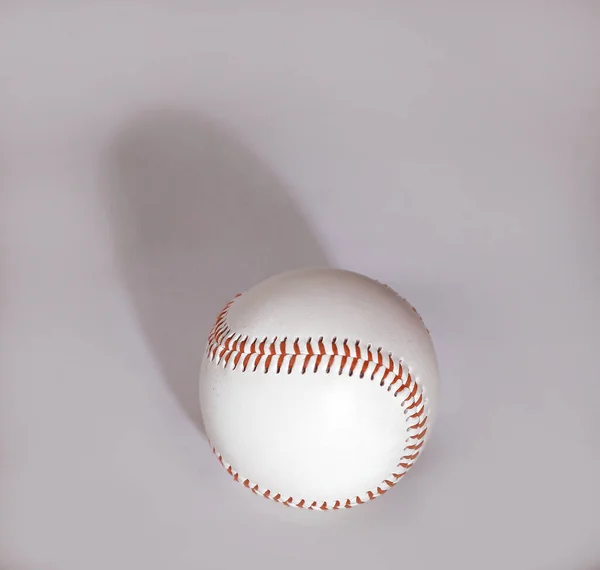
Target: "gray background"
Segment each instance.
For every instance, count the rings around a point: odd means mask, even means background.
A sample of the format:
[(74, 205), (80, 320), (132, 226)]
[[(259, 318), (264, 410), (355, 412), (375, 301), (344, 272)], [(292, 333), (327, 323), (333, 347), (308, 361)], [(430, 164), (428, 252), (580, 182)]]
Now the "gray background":
[[(600, 567), (599, 297), (600, 2), (111, 2), (5, 2), (0, 3), (0, 191), (1, 563), (9, 570), (87, 570), (263, 568), (427, 568), (589, 570)], [(372, 504), (333, 515), (293, 512), (255, 496), (233, 483), (210, 454), (200, 429), (196, 377), (207, 332), (216, 313), (233, 294), (284, 268), (325, 263), (357, 270), (389, 283), (418, 307), (434, 336), (443, 379), (441, 415), (427, 451), (400, 486)]]

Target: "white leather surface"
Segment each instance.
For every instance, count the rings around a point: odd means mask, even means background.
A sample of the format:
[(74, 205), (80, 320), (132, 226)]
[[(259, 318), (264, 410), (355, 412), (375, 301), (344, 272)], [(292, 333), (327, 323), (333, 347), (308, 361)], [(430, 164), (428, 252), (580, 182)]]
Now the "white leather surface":
[[(286, 498), (305, 499), (308, 503), (352, 499), (376, 488), (398, 471), (408, 436), (406, 416), (399, 400), (377, 381), (348, 374), (349, 366), (340, 374), (335, 370), (327, 374), (325, 364), (302, 375), (302, 366), (295, 366), (291, 374), (277, 373), (273, 365), (268, 371), (237, 368), (206, 358), (200, 376), (200, 399), (204, 423), (210, 441), (241, 476)], [(402, 362), (423, 391), (429, 421), (433, 423), (438, 395), (438, 371), (432, 342), (421, 319), (408, 303), (389, 288), (355, 272), (321, 268), (287, 271), (257, 284), (234, 301), (227, 314), (227, 323), (232, 335), (248, 337), (247, 348), (253, 340), (272, 342), (285, 339), (314, 342), (315, 351), (320, 338), (327, 347), (335, 339), (348, 340), (352, 347), (358, 340), (365, 356), (369, 345), (376, 351), (381, 346), (387, 362), (389, 352)]]
[[(398, 400), (377, 384), (357, 376), (317, 373), (302, 374), (300, 370), (281, 375), (226, 369), (207, 361), (203, 366), (203, 379), (200, 390), (204, 423), (211, 442), (223, 456), (240, 474), (272, 492), (298, 500), (304, 498), (308, 503), (352, 499), (374, 489), (398, 469), (397, 465), (402, 456), (407, 434), (405, 416)], [(223, 471), (223, 477), (230, 477)]]
[[(0, 569), (5, 570), (400, 570), (599, 570), (600, 392), (598, 353), (600, 334), (600, 140), (599, 8), (597, 1), (476, 1), (264, 0), (5, 0), (0, 3)], [(230, 479), (208, 448), (198, 407), (198, 376), (207, 335), (218, 312), (233, 296), (278, 271), (317, 265), (343, 266), (390, 284), (416, 306), (433, 334), (442, 381), (437, 420), (426, 451), (393, 491), (366, 505), (335, 513), (300, 512), (263, 500)]]

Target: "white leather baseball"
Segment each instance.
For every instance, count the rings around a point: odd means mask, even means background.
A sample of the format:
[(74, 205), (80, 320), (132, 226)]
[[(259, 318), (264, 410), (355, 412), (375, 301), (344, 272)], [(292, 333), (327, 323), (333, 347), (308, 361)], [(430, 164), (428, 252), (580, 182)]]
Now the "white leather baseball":
[(256, 493), (289, 506), (325, 510), (349, 507), (373, 499), (389, 490), (413, 465), (428, 438), (438, 399), (438, 369), (433, 345), (425, 325), (413, 307), (390, 288), (360, 274), (344, 270), (317, 268), (286, 272), (263, 281), (230, 302), (220, 314), (211, 332), (200, 376), (201, 409), (208, 438), (217, 457), (233, 478)]

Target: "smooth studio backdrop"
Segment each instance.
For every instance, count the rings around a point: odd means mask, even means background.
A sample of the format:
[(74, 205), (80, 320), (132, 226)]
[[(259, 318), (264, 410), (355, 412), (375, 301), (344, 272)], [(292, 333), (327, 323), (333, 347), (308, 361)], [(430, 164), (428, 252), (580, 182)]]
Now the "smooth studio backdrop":
[[(250, 568), (447, 568), (503, 570), (594, 570), (600, 568), (600, 380), (598, 371), (600, 256), (600, 4), (596, 2), (384, 2), (32, 1), (0, 2), (0, 565), (8, 570), (180, 570)], [(232, 481), (208, 450), (197, 405), (197, 372), (211, 322), (230, 297), (275, 272), (308, 265), (331, 265), (360, 271), (393, 286), (419, 309), (434, 336), (442, 375), (441, 413), (429, 445), (410, 475), (387, 496), (348, 512), (299, 516), (253, 495)]]

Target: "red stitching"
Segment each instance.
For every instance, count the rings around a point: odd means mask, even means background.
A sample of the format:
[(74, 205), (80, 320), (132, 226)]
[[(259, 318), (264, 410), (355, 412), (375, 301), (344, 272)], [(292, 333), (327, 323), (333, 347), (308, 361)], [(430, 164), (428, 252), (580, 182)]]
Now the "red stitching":
[(404, 453), (397, 466), (403, 470), (385, 479), (373, 490), (368, 490), (364, 495), (332, 501), (314, 501), (310, 504), (303, 498), (296, 501), (292, 496), (283, 501), (279, 493), (273, 495), (270, 489), (261, 490), (258, 485), (240, 477), (238, 472), (226, 462), (213, 446), (212, 451), (234, 480), (240, 482), (254, 493), (287, 506), (312, 510), (335, 510), (361, 504), (384, 494), (402, 478), (416, 461), (424, 442), (428, 422), (423, 395), (419, 385), (399, 360), (394, 360), (392, 354), (388, 354), (388, 363), (385, 364), (382, 346), (373, 352), (371, 345), (367, 345), (364, 355), (358, 340), (352, 344), (345, 338), (341, 343), (334, 337), (328, 344), (322, 336), (316, 342), (316, 351), (311, 337), (303, 342), (298, 338), (291, 341), (286, 337), (280, 340), (275, 338), (271, 341), (266, 337), (259, 339), (254, 338), (247, 349), (248, 338), (231, 331), (227, 323), (227, 314), (235, 299), (228, 303), (219, 315), (208, 337), (207, 357), (234, 368), (241, 364), (243, 372), (248, 368), (250, 361), (254, 359), (252, 371), (256, 371), (260, 365), (266, 374), (275, 365), (277, 373), (282, 373), (286, 358), (290, 358), (286, 372), (291, 373), (296, 366), (301, 366), (302, 374), (310, 370), (316, 372), (326, 363), (326, 373), (332, 372), (334, 363), (339, 359), (338, 373), (343, 374), (345, 369), (350, 376), (359, 371), (360, 377), (364, 377), (369, 367), (374, 366), (369, 379), (373, 381), (383, 368), (379, 386), (385, 386), (387, 378), (391, 375), (393, 380), (388, 384), (387, 390), (397, 386), (392, 396), (405, 395), (400, 404), (411, 421)]

